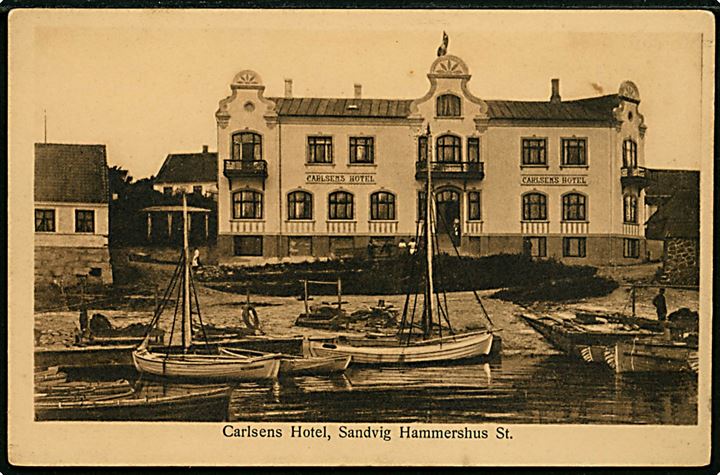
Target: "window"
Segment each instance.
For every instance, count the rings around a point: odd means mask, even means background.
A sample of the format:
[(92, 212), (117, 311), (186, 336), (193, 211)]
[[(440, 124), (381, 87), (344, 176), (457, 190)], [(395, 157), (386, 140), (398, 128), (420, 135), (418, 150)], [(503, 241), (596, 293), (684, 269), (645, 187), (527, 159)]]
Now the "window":
[(258, 161), (262, 159), (262, 137), (258, 134), (250, 132), (242, 132), (238, 133), (234, 133), (232, 138), (233, 144), (232, 154), (233, 160), (252, 161)]
[(262, 193), (252, 190), (243, 190), (233, 194), (233, 219), (261, 219), (263, 211), (263, 197)]
[(312, 137), (308, 137), (308, 152), (307, 163), (333, 163), (333, 154), (332, 137), (310, 136)]
[(426, 194), (423, 190), (418, 192), (417, 205), (418, 205), (417, 210), (417, 221), (424, 221), (427, 213), (426, 206)]
[(312, 204), (313, 206), (312, 196), (309, 192), (301, 191), (295, 191), (288, 194), (288, 220), (303, 219), (312, 219)]
[(524, 253), (532, 257), (547, 257), (547, 237), (530, 237), (523, 237), (523, 245)]
[(577, 193), (568, 193), (562, 197), (562, 215), (564, 221), (586, 221), (586, 198), (584, 195)]
[(350, 151), (350, 155), (349, 160), (351, 164), (370, 164), (374, 163), (374, 138), (370, 137), (350, 137), (349, 141)]
[(194, 186), (193, 187), (193, 194), (200, 195), (203, 193), (203, 190), (201, 185), (196, 185)]
[(347, 192), (340, 191), (334, 192), (329, 195), (329, 213), (328, 215), (329, 219), (348, 220), (352, 220), (354, 217), (354, 211), (353, 206), (354, 202), (352, 194)]
[(435, 161), (444, 163), (451, 162), (456, 163), (461, 161), (461, 141), (459, 137), (449, 135), (439, 136), (436, 142), (436, 154)]
[(75, 210), (75, 233), (93, 233), (95, 229), (94, 220), (95, 214), (93, 210)]
[(529, 193), (522, 196), (523, 205), (522, 219), (526, 221), (539, 220), (547, 220), (547, 199), (545, 195), (540, 193)]
[(480, 160), (480, 147), (479, 138), (467, 138), (467, 161), (471, 163), (478, 163)]
[(371, 209), (371, 220), (396, 220), (395, 205), (395, 195), (388, 192), (376, 192), (371, 195), (370, 199)]
[(626, 139), (623, 143), (623, 168), (637, 168), (637, 144), (634, 140), (630, 139)]
[(624, 223), (637, 223), (637, 198), (632, 195), (624, 195)]
[(586, 257), (586, 237), (564, 237), (563, 240), (563, 257)]
[(312, 237), (308, 236), (288, 236), (288, 256), (312, 256)]
[(445, 94), (437, 97), (437, 117), (459, 117), (461, 114), (461, 101), (459, 97), (451, 94)]
[(169, 196), (173, 194), (173, 188), (170, 186), (167, 186), (163, 187), (163, 194), (167, 196)]
[(481, 220), (481, 195), (479, 191), (472, 191), (468, 193), (468, 220)]
[(587, 154), (586, 139), (582, 138), (583, 139), (570, 138), (572, 139), (562, 139), (562, 160), (561, 164), (565, 166), (587, 166)]
[(427, 136), (419, 136), (418, 139), (418, 161), (422, 162), (423, 161), (427, 161), (428, 153), (428, 145)]
[(263, 240), (262, 236), (234, 236), (234, 256), (263, 256)]
[(529, 166), (543, 166), (547, 165), (546, 152), (546, 138), (528, 138), (526, 139), (522, 139), (522, 165)]
[(35, 232), (55, 232), (55, 210), (49, 209), (35, 209)]
[(640, 243), (639, 239), (635, 239), (625, 238), (623, 241), (623, 254), (625, 258), (639, 258), (640, 252)]

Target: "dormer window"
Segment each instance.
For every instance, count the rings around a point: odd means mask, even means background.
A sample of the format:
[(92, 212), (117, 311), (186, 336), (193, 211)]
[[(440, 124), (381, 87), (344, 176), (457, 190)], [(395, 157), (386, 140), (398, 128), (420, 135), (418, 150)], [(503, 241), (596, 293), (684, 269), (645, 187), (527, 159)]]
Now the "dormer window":
[(452, 94), (445, 94), (437, 97), (437, 109), (436, 111), (437, 117), (461, 117), (461, 101), (459, 97)]

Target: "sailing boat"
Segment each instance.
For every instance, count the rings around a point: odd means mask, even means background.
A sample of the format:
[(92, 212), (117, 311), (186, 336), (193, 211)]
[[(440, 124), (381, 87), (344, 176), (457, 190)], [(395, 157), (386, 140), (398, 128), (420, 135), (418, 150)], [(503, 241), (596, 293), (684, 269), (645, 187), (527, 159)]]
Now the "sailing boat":
[[(345, 355), (352, 356), (353, 364), (402, 364), (444, 362), (449, 362), (489, 355), (492, 346), (493, 336), (491, 329), (459, 334), (454, 333), (450, 324), (446, 299), (444, 306), (434, 285), (433, 270), (435, 242), (434, 235), (432, 172), (432, 146), (428, 146), (429, 154), (427, 158), (427, 182), (425, 206), (424, 235), (425, 266), (424, 305), (420, 327), (422, 339), (414, 338), (414, 330), (419, 326), (414, 323), (415, 303), (410, 318), (408, 314), (410, 291), (407, 295), (401, 325), (396, 340), (366, 346), (359, 342), (350, 343), (337, 340), (333, 342), (310, 341), (308, 347), (309, 355), (316, 356)], [(476, 297), (487, 320), (491, 323), (476, 292)], [(428, 144), (432, 144), (429, 124), (426, 134)], [(446, 330), (451, 334), (443, 335), (443, 319), (447, 324)], [(439, 331), (435, 337), (435, 329)], [(433, 315), (436, 308), (437, 314)]]
[[(218, 348), (211, 349), (204, 331), (196, 289), (193, 284), (189, 257), (187, 199), (183, 193), (183, 251), (177, 266), (162, 300), (156, 309), (144, 340), (132, 354), (135, 367), (141, 373), (170, 378), (184, 378), (208, 380), (259, 380), (276, 378), (280, 367), (280, 355), (270, 354), (253, 357), (244, 357), (219, 353)], [(164, 348), (149, 348), (149, 342), (152, 329), (156, 327), (177, 286), (177, 297), (168, 341)], [(193, 314), (197, 316), (205, 339), (205, 348), (201, 351), (193, 346), (193, 337), (192, 319)], [(175, 346), (173, 341), (180, 302), (182, 305), (180, 327), (180, 344)], [(195, 310), (193, 313), (191, 300), (194, 296)]]

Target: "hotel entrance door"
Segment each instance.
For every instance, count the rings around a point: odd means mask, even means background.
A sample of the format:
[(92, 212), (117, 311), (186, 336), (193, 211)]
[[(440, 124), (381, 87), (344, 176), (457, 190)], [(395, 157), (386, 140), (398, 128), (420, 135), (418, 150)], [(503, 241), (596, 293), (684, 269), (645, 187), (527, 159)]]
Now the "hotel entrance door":
[(460, 194), (453, 190), (443, 190), (436, 193), (436, 220), (438, 243), (440, 250), (453, 253), (452, 244), (459, 247), (461, 230)]

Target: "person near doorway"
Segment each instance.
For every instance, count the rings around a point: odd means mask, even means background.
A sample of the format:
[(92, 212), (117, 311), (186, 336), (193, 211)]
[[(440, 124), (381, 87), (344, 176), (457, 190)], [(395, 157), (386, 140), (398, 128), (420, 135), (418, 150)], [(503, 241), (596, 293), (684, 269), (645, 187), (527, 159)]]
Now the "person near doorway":
[(656, 309), (657, 317), (659, 321), (665, 321), (667, 314), (667, 309), (665, 295), (665, 289), (660, 287), (658, 294), (653, 298), (652, 302)]

